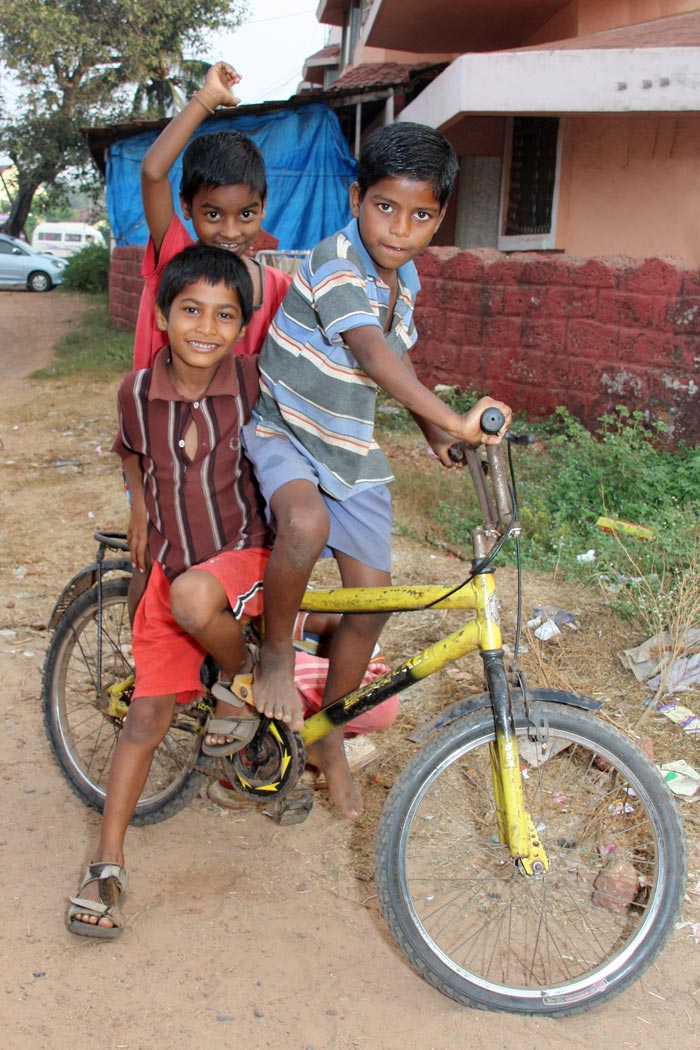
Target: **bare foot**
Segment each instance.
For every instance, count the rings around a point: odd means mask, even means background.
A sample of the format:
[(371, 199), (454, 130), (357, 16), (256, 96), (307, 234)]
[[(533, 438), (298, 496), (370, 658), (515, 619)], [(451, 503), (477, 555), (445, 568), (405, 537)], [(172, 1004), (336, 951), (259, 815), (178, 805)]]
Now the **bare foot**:
[(357, 819), (363, 812), (363, 799), (352, 778), (343, 745), (343, 727), (318, 740), (307, 749), (308, 762), (324, 773), (328, 786), (329, 793), (333, 801), (347, 819)]
[(264, 644), (261, 650), (259, 663), (255, 665), (253, 695), (255, 706), (258, 712), (270, 718), (287, 723), (294, 730), (300, 730), (303, 725), (303, 716), (301, 704), (294, 682), (294, 654), (290, 647), (289, 654), (280, 655), (267, 653)]

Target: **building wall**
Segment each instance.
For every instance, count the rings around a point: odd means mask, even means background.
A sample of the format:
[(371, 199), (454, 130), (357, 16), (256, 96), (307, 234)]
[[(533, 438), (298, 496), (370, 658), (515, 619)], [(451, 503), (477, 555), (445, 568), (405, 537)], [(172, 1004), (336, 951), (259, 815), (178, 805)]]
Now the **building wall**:
[(531, 45), (591, 34), (697, 10), (697, 0), (572, 0), (527, 39), (522, 44)]
[(640, 259), (661, 255), (675, 256), (692, 266), (700, 266), (700, 240), (696, 218), (700, 213), (700, 114), (665, 114), (565, 117), (562, 122), (563, 147), (556, 246), (574, 256), (625, 254)]
[(700, 272), (671, 261), (652, 259), (642, 262), (623, 258), (577, 259), (562, 255), (536, 253), (504, 255), (492, 249), (465, 251), (455, 248), (432, 248), (418, 262), (423, 289), (415, 312), (419, 341), (412, 355), (417, 372), (428, 385), (454, 384), (501, 398), (534, 419), (545, 417), (562, 404), (589, 426), (619, 403), (648, 412), (651, 419), (665, 421), (672, 441), (700, 442)]

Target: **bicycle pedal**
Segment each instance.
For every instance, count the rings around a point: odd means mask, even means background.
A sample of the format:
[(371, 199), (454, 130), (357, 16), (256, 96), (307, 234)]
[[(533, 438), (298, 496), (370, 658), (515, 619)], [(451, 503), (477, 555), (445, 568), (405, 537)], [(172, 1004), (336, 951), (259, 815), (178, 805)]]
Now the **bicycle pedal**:
[(234, 697), (242, 704), (246, 704), (250, 706), (254, 706), (252, 687), (253, 681), (253, 677), (251, 673), (243, 673), (235, 676), (229, 688)]
[(265, 806), (263, 813), (282, 826), (287, 826), (301, 823), (306, 820), (312, 808), (314, 800), (314, 791), (306, 787), (291, 792), (282, 799), (271, 801)]

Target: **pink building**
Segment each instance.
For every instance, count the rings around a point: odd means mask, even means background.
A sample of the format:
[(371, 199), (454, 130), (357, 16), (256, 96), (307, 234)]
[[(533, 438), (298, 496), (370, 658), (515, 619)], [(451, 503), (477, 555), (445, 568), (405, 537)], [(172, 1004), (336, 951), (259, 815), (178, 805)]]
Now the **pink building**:
[(669, 254), (693, 265), (700, 265), (700, 4), (686, 0), (460, 0), (320, 0), (318, 18), (342, 29), (339, 61), (341, 77), (361, 63), (450, 62), (443, 72), (395, 117), (438, 126), (452, 141), (461, 159), (461, 179), (452, 226), (444, 230), (444, 243), (509, 250), (557, 249), (578, 256), (622, 254), (640, 259)]
[[(421, 265), (425, 295), (417, 364), (426, 380), (486, 388), (542, 415), (563, 402), (588, 423), (619, 402), (646, 409), (651, 418), (665, 418), (673, 436), (700, 442), (700, 6), (689, 0), (409, 0), (320, 0), (316, 17), (333, 27), (328, 47), (308, 60), (304, 75), (327, 89), (392, 72), (397, 88), (361, 133), (382, 122), (412, 120), (438, 127), (452, 142), (460, 158), (460, 183), (439, 234), (441, 244), (468, 250), (431, 250)], [(426, 83), (419, 92), (405, 90), (419, 69)]]

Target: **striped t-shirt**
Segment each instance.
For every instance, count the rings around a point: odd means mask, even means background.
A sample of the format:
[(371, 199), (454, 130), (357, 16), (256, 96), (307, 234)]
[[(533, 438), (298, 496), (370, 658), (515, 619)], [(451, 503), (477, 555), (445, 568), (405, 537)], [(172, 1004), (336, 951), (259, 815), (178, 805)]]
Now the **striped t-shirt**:
[[(322, 489), (341, 501), (355, 491), (394, 480), (388, 462), (373, 438), (377, 386), (358, 365), (342, 334), (363, 325), (385, 329), (391, 290), (377, 274), (376, 267), (361, 240), (357, 220), (353, 220), (346, 228), (321, 242), (304, 261), (275, 317), (259, 357), (260, 393), (254, 412), (257, 436), (284, 436), (316, 467)], [(417, 339), (413, 319), (414, 301), (421, 284), (412, 261), (398, 270), (399, 292), (390, 327), (384, 334), (388, 345), (401, 357)]]
[[(148, 523), (148, 544), (153, 559), (161, 563), (169, 579), (220, 551), (270, 546), (270, 539), (264, 517), (264, 507), (251, 466), (241, 449), (240, 428), (249, 420), (251, 407), (258, 391), (257, 358), (226, 355), (203, 397), (196, 401), (182, 397), (173, 387), (166, 367), (170, 351), (167, 347), (158, 352), (152, 368), (129, 373), (122, 381), (118, 392), (119, 432), (111, 449), (124, 458), (136, 453), (141, 458)], [(185, 452), (185, 437), (193, 421), (197, 428), (198, 446), (193, 460)]]

